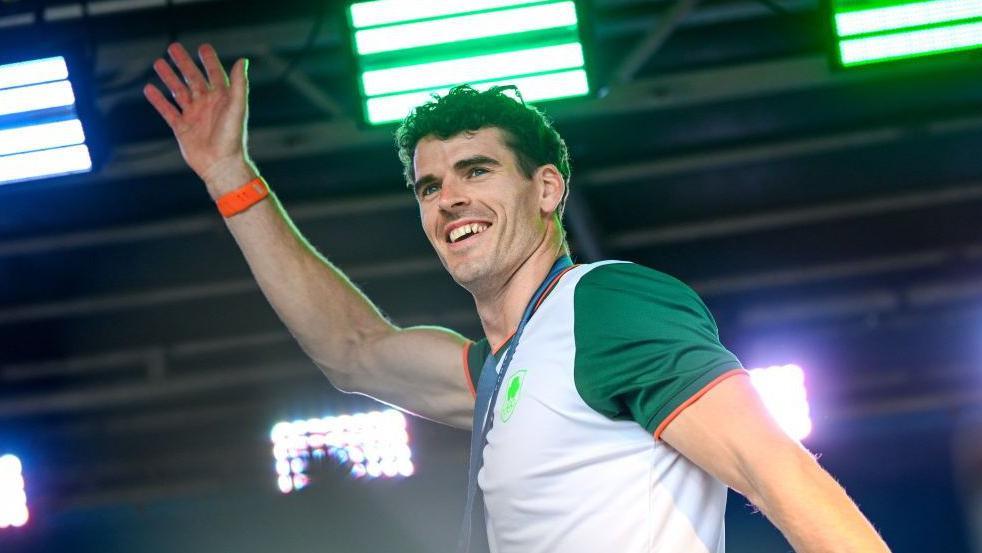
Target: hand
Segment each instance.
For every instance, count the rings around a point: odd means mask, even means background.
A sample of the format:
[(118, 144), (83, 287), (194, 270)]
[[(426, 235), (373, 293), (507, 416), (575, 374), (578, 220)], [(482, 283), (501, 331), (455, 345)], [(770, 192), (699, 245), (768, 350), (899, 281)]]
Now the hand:
[(247, 62), (243, 59), (237, 60), (232, 68), (231, 82), (225, 71), (214, 48), (209, 44), (201, 45), (197, 51), (208, 76), (203, 75), (185, 48), (179, 42), (168, 46), (168, 54), (183, 76), (183, 80), (178, 77), (168, 62), (161, 58), (156, 59), (152, 67), (170, 91), (176, 106), (152, 83), (144, 87), (144, 95), (175, 133), (183, 157), (192, 170), (205, 182), (213, 199), (245, 183), (255, 175), (255, 168), (247, 158), (245, 141), (248, 110)]

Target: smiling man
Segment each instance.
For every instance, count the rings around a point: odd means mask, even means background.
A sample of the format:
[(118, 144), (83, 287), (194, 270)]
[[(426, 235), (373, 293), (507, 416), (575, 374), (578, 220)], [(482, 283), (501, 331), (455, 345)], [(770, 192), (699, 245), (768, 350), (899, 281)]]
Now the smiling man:
[(236, 61), (229, 79), (210, 45), (198, 49), (205, 75), (180, 44), (167, 49), (181, 76), (162, 58), (153, 66), (173, 97), (171, 102), (153, 84), (144, 88), (147, 98), (174, 131), (186, 163), (203, 179), (269, 302), (310, 357), (339, 389), (366, 394), (419, 415), (473, 432), (470, 472), (483, 492), (490, 550), (503, 553), (722, 552), (726, 485), (745, 495), (777, 525), (797, 551), (887, 552), (886, 545), (837, 483), (770, 419), (736, 358), (720, 344), (715, 321), (696, 294), (671, 276), (630, 263), (610, 261), (575, 266), (570, 263), (561, 218), (571, 172), (564, 142), (541, 114), (497, 88), (483, 93), (464, 86), (414, 110), (396, 136), (408, 183), (415, 192), (424, 232), (449, 274), (473, 295), (485, 337), (475, 344), (451, 330), (435, 327), (396, 327), (297, 231), (246, 152), (247, 76), (245, 60)]

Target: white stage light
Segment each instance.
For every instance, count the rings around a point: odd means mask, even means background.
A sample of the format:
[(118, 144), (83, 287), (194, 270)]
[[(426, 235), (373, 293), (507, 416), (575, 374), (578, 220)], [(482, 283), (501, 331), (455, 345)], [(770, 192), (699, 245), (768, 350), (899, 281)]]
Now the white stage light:
[(20, 475), (22, 472), (22, 465), (18, 457), (11, 454), (0, 456), (0, 477), (13, 474)]
[(59, 175), (89, 171), (92, 167), (90, 153), (85, 144), (61, 148), (35, 151), (4, 156), (0, 156), (0, 183), (22, 181), (43, 176)]
[(4, 130), (0, 130), (0, 156), (31, 150), (39, 150), (82, 144), (85, 139), (80, 120), (74, 120), (28, 126)]
[(29, 519), (29, 515), (22, 464), (19, 458), (11, 454), (0, 455), (0, 529), (25, 526)]
[(303, 458), (295, 458), (290, 461), (290, 467), (291, 471), (295, 474), (299, 474), (303, 473), (307, 465)]
[(790, 364), (782, 366), (775, 366), (750, 370), (751, 381), (771, 414), (782, 428), (792, 437), (800, 441), (810, 434), (812, 425), (804, 380), (804, 373), (799, 366)]
[[(348, 474), (354, 478), (371, 477), (408, 477), (414, 473), (405, 416), (396, 410), (383, 411), (278, 423), (274, 425), (270, 433), (276, 470), (279, 476), (278, 487), (284, 494), (301, 489), (309, 484), (310, 458), (319, 459), (325, 456), (323, 448), (327, 447), (327, 455), (341, 465), (352, 464)], [(294, 478), (284, 477), (290, 473)]]
[(0, 90), (0, 115), (5, 115), (72, 106), (75, 102), (75, 97), (69, 81), (58, 81), (60, 82), (47, 83), (11, 89)]
[(92, 159), (76, 106), (76, 98), (65, 59), (60, 56), (0, 66), (0, 184), (29, 180), (46, 177), (92, 171)]
[(297, 474), (293, 476), (293, 485), (294, 489), (298, 490), (302, 489), (308, 485), (309, 481), (308, 476), (301, 474)]
[(0, 89), (3, 89), (48, 82), (63, 80), (68, 78), (68, 68), (63, 57), (52, 57), (4, 65), (0, 65)]
[(293, 483), (292, 478), (288, 475), (280, 475), (277, 481), (279, 490), (285, 494), (291, 492), (293, 489)]
[(274, 425), (271, 431), (271, 439), (275, 442), (279, 442), (283, 438), (293, 433), (293, 429), (291, 424), (287, 422), (281, 422)]

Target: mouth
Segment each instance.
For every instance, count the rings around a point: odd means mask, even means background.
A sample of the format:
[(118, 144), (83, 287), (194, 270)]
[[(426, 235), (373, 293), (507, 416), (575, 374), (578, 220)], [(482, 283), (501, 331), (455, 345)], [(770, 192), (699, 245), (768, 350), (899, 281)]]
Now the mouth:
[(482, 233), (490, 227), (491, 223), (481, 222), (475, 222), (454, 226), (446, 232), (445, 237), (448, 244), (459, 244), (467, 241)]

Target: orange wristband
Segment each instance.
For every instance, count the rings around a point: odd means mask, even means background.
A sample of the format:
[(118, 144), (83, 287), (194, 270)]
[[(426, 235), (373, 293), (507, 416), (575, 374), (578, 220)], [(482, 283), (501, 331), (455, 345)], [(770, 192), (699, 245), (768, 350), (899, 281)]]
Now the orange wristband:
[(267, 185), (262, 177), (257, 177), (244, 185), (232, 191), (225, 194), (218, 199), (216, 203), (221, 214), (226, 218), (233, 216), (246, 210), (265, 198), (269, 195), (269, 190)]

